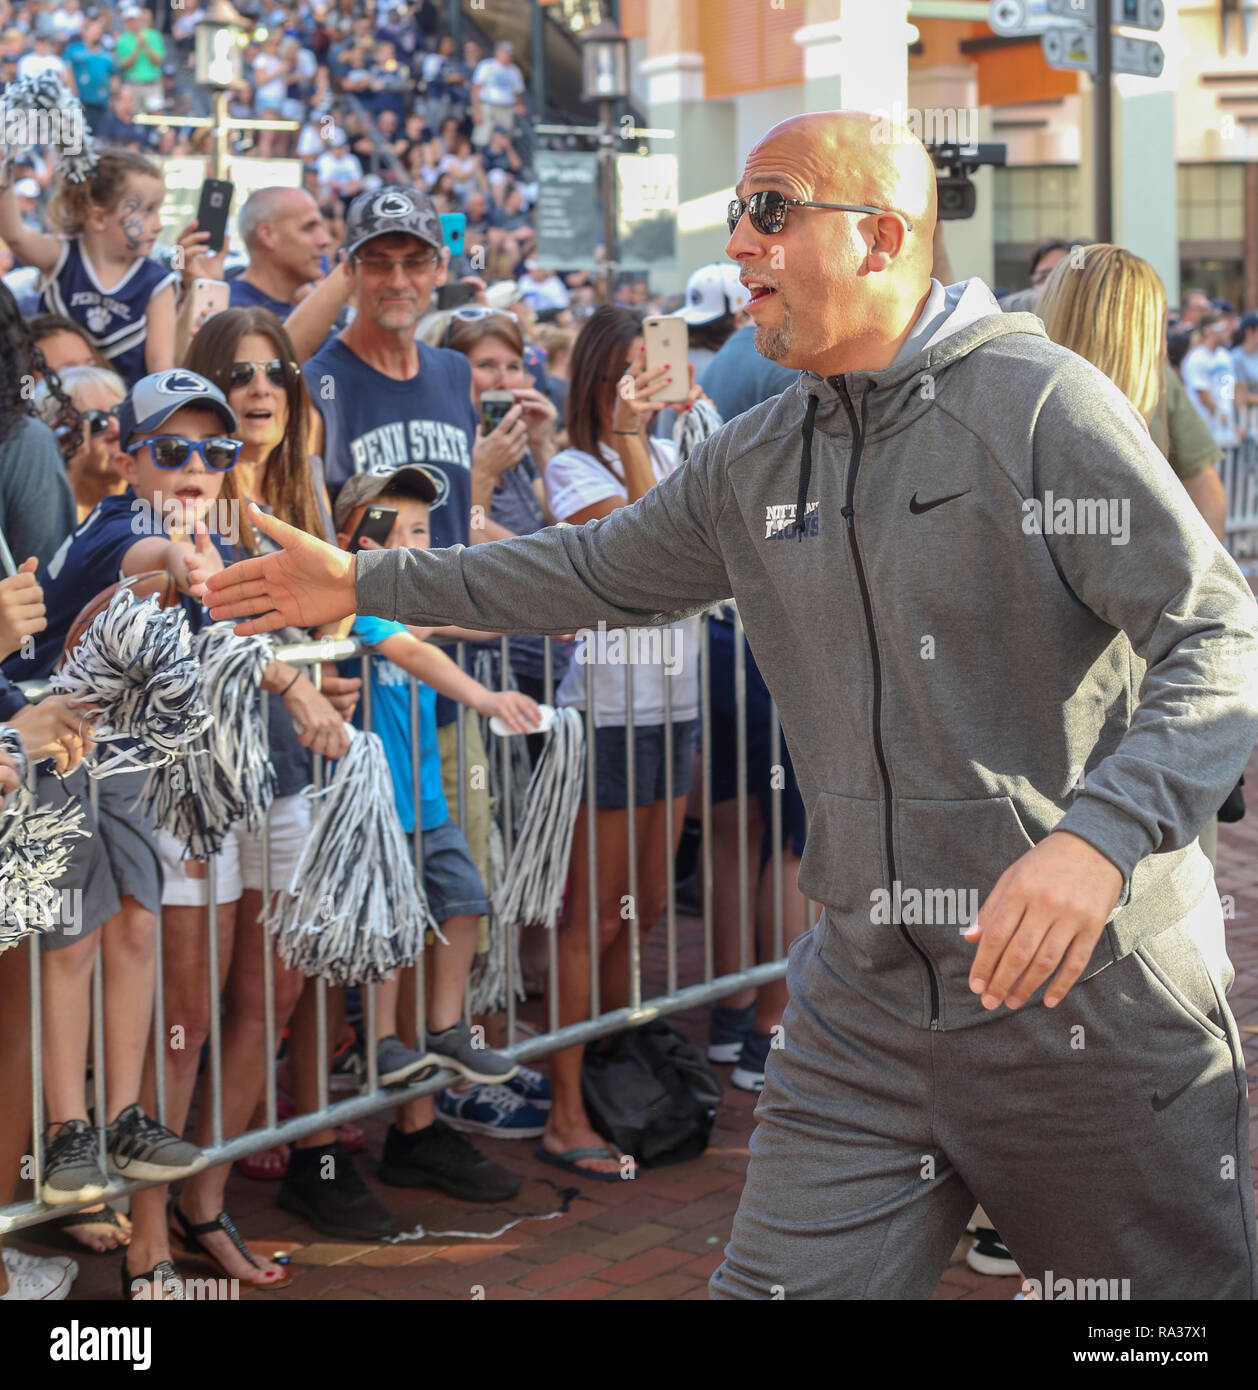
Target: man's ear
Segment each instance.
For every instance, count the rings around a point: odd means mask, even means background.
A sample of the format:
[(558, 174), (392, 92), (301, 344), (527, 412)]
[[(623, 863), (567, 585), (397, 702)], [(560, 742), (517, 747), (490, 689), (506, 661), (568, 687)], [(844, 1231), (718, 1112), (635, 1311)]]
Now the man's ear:
[(903, 224), (899, 218), (887, 215), (878, 217), (874, 222), (874, 235), (866, 263), (868, 270), (872, 272), (886, 271), (890, 268), (902, 250), (906, 232)]
[(447, 282), (450, 252), (448, 247), (443, 247), (441, 253), (440, 262), (434, 282), (434, 286), (438, 288), (444, 286)]

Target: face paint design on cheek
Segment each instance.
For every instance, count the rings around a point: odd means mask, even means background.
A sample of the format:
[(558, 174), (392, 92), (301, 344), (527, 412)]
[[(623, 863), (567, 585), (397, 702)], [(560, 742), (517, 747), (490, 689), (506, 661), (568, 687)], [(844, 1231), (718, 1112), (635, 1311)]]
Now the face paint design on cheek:
[(141, 213), (142, 199), (137, 195), (130, 195), (121, 202), (119, 223), (124, 235), (128, 252), (138, 255), (144, 236), (144, 219)]

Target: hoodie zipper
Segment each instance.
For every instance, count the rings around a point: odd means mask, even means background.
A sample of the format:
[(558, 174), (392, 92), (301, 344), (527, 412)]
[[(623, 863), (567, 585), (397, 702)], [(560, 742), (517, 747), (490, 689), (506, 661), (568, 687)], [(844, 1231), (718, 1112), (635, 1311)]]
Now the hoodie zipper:
[[(875, 388), (871, 382), (862, 401), (862, 415), (859, 423), (845, 377), (831, 378), (838, 387), (854, 433), (846, 493), (846, 505), (842, 508), (862, 602), (872, 662), (873, 690), (873, 734), (875, 755), (883, 787), (885, 811), (886, 861), (889, 888), (894, 896), (897, 879), (894, 851), (894, 817), (891, 782), (881, 732), (882, 677), (869, 589), (856, 535), (854, 501), (856, 482), (864, 445), (864, 418), (868, 395)], [(911, 935), (903, 922), (897, 922), (904, 940), (921, 959), (927, 971), (930, 991), (930, 1030), (937, 1031), (939, 1018), (939, 992), (937, 979), (929, 957)]]

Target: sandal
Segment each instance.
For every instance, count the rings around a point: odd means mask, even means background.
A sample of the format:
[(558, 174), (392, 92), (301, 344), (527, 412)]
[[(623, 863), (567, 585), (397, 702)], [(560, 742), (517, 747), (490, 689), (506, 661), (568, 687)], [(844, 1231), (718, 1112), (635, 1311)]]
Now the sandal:
[[(219, 1259), (214, 1252), (203, 1245), (199, 1237), (219, 1230), (227, 1235), (236, 1249), (254, 1269), (261, 1269), (229, 1216), (224, 1210), (213, 1220), (193, 1225), (175, 1202), (169, 1208), (178, 1229), (171, 1228), (172, 1244), (186, 1254), (199, 1255), (213, 1264), (228, 1278), (239, 1279)], [(258, 1282), (239, 1280), (249, 1288), (276, 1290), (288, 1286), (294, 1280), (291, 1272), (285, 1270), (280, 1279)]]
[(187, 1301), (182, 1282), (173, 1264), (168, 1261), (161, 1261), (151, 1270), (139, 1275), (132, 1275), (127, 1272), (125, 1256), (121, 1268), (122, 1296), (124, 1301), (152, 1301), (155, 1289), (160, 1286), (162, 1290), (162, 1301)]
[[(108, 1254), (118, 1249), (125, 1249), (130, 1240), (130, 1232), (123, 1224), (114, 1208), (105, 1205), (95, 1210), (81, 1210), (61, 1214), (41, 1223), (41, 1232), (53, 1237), (47, 1243), (90, 1253)], [(75, 1228), (93, 1226), (107, 1227), (117, 1232), (120, 1238), (115, 1246), (102, 1248), (92, 1245), (87, 1239), (73, 1234)]]
[(610, 1147), (578, 1147), (556, 1155), (545, 1149), (543, 1145), (538, 1144), (534, 1152), (536, 1159), (559, 1168), (571, 1174), (591, 1180), (617, 1183), (623, 1179), (619, 1171), (601, 1171), (581, 1166), (580, 1159), (613, 1159), (619, 1162), (622, 1156)]

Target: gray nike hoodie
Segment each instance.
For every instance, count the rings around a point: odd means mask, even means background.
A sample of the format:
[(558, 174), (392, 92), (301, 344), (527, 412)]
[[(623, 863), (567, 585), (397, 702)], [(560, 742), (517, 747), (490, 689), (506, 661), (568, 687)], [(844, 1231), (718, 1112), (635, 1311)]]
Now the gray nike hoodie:
[(1214, 884), (1196, 835), (1236, 782), (1258, 734), (1258, 607), (1239, 570), (1202, 521), (1132, 406), (1100, 371), (1050, 340), (1033, 314), (1002, 314), (980, 281), (933, 291), (902, 354), (888, 369), (823, 379), (803, 372), (793, 387), (728, 423), (643, 499), (598, 521), (463, 550), (364, 552), (357, 557), (358, 611), (418, 624), (453, 623), (489, 631), (563, 633), (583, 626), (667, 623), (732, 594), (780, 715), (810, 818), (799, 888), (826, 908), (819, 930), (827, 964), (892, 1013), (917, 1027), (956, 1028), (991, 1019), (966, 982), (976, 949), (960, 933), (1006, 868), (1053, 829), (1073, 831), (1109, 858), (1124, 874), (1123, 892), (1085, 971), (1085, 979), (1187, 916)]

